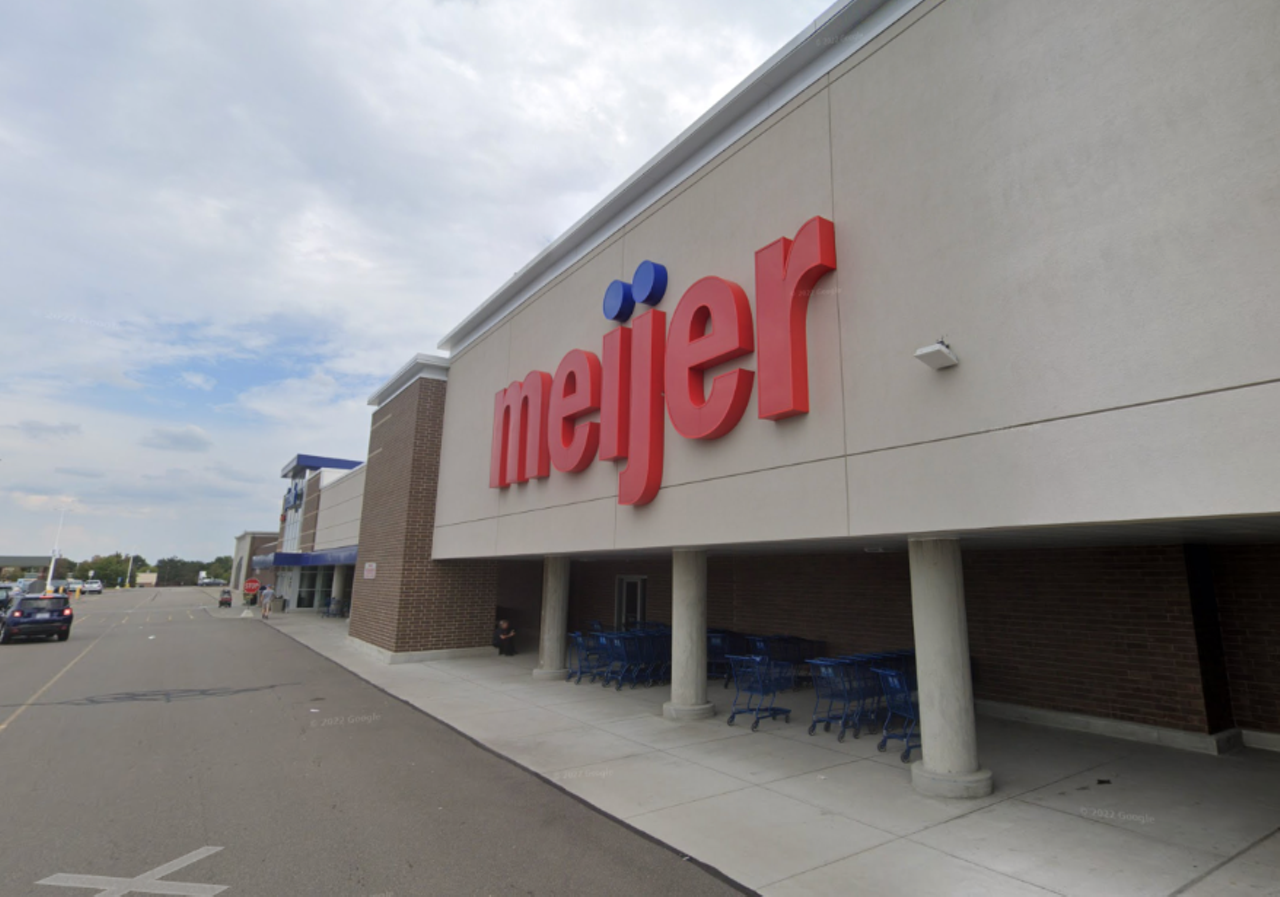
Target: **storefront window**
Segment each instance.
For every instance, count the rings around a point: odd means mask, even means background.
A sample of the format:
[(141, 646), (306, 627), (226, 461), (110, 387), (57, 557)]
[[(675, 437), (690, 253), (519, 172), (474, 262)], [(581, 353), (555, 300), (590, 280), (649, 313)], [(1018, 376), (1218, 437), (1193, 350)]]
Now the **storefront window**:
[(301, 578), (296, 605), (298, 609), (314, 608), (315, 604), (316, 587), (318, 568), (304, 568), (301, 572)]

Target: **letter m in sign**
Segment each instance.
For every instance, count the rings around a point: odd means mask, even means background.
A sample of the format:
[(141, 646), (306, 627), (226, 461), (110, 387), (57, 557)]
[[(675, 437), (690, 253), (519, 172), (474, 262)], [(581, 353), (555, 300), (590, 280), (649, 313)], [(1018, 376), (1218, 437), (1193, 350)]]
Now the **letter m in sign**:
[(491, 454), (490, 488), (500, 488), (532, 478), (544, 478), (550, 475), (550, 456), (546, 431), (546, 425), (552, 380), (551, 374), (534, 370), (522, 381), (514, 381), (507, 388), (496, 392)]

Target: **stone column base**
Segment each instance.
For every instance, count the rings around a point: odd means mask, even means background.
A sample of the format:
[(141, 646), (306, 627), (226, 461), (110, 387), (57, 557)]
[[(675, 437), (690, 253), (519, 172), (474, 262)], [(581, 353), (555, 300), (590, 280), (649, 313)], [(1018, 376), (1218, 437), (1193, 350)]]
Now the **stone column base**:
[(568, 673), (568, 669), (552, 670), (534, 669), (532, 672), (532, 678), (539, 680), (551, 680), (555, 679), (566, 680)]
[(981, 769), (976, 772), (967, 774), (949, 774), (933, 772), (926, 769), (923, 761), (917, 761), (911, 765), (912, 784), (916, 791), (927, 796), (949, 798), (979, 798), (991, 795), (995, 786), (991, 770)]
[(691, 720), (711, 718), (715, 715), (715, 707), (711, 702), (695, 705), (678, 705), (673, 702), (665, 702), (663, 706), (663, 714), (665, 718), (672, 720)]

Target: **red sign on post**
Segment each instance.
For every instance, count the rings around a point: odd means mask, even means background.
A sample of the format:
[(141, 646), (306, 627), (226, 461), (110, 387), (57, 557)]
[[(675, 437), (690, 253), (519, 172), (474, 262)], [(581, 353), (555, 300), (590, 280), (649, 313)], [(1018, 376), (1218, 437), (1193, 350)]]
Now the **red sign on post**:
[(246, 580), (243, 587), (243, 591), (250, 594), (257, 593), (261, 585), (257, 579), (251, 578)]

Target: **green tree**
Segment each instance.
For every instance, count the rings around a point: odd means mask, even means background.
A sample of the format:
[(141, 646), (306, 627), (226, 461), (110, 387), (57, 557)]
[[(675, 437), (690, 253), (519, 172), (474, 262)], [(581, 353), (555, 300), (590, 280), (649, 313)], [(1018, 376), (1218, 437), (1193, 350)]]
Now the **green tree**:
[(141, 555), (133, 555), (134, 562), (131, 573), (129, 566), (130, 557), (119, 552), (107, 555), (95, 555), (90, 559), (82, 562), (76, 566), (73, 572), (74, 577), (84, 580), (92, 578), (100, 581), (107, 587), (114, 587), (124, 583), (124, 578), (128, 573), (130, 581), (129, 585), (135, 585), (137, 573), (145, 571), (146, 561)]
[(156, 565), (157, 581), (157, 586), (183, 586), (196, 584), (200, 571), (208, 569), (207, 562), (186, 560), (175, 557), (159, 560)]
[(219, 579), (229, 582), (231, 577), (232, 563), (233, 559), (232, 556), (219, 556), (212, 561), (206, 568), (210, 578)]

